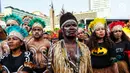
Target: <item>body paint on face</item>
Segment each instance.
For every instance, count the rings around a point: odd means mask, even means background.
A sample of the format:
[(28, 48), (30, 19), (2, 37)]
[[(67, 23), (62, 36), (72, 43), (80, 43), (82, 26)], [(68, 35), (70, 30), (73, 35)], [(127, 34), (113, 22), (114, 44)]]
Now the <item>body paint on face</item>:
[(79, 27), (71, 25), (70, 27), (64, 27), (64, 28), (66, 32), (64, 33), (68, 36), (75, 36), (78, 28)]
[(71, 24), (77, 24), (77, 22), (75, 20), (71, 19), (66, 21), (61, 25), (61, 27), (62, 29), (64, 25)]

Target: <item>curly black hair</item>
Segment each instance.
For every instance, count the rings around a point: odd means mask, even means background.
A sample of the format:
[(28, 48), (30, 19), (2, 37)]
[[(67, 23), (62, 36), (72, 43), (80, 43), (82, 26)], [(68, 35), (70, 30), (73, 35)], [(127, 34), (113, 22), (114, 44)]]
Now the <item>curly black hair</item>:
[[(97, 37), (95, 32), (93, 32), (92, 35), (91, 35), (89, 40), (87, 44), (90, 50), (92, 50), (94, 48), (98, 48), (98, 39), (100, 38)], [(113, 47), (114, 43), (107, 34), (107, 31), (105, 29), (105, 35), (103, 39), (104, 41), (103, 45), (104, 43), (105, 48), (109, 48), (108, 49)]]
[[(128, 38), (124, 32), (122, 30), (122, 36), (121, 37), (122, 41), (128, 41)], [(110, 37), (115, 43), (117, 40), (114, 36), (114, 32), (112, 32), (110, 33)]]

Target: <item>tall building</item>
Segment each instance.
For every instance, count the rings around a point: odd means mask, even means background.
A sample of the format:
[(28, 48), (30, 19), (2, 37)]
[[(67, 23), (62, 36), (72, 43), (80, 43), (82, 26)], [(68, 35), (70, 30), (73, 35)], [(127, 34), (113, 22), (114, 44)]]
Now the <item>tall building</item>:
[(102, 9), (109, 8), (109, 0), (89, 0), (89, 9), (92, 10)]
[(50, 27), (53, 32), (54, 29), (54, 25), (55, 27), (54, 20), (54, 16), (55, 16), (54, 12), (53, 3), (51, 3), (50, 7), (51, 5), (50, 12)]
[(1, 12), (1, 0), (0, 1), (0, 14)]
[(89, 11), (93, 12), (97, 12), (97, 17), (102, 17), (109, 18), (110, 16), (111, 11), (110, 10), (109, 0), (89, 0)]

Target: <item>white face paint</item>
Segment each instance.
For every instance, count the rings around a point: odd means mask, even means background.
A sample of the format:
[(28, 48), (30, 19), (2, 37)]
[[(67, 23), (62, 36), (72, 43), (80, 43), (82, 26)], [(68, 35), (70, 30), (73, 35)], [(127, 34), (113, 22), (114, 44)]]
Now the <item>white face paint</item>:
[(67, 36), (76, 36), (78, 27), (77, 28), (77, 24), (74, 22), (67, 22), (64, 26), (64, 34)]

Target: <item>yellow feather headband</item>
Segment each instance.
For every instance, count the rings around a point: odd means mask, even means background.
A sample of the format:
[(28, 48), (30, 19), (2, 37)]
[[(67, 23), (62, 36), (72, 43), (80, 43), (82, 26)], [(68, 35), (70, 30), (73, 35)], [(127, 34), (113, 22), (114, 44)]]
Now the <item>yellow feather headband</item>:
[(88, 27), (88, 30), (91, 32), (96, 31), (94, 30), (101, 27), (105, 27), (106, 21), (106, 19), (102, 18), (96, 18), (92, 21), (91, 21)]

